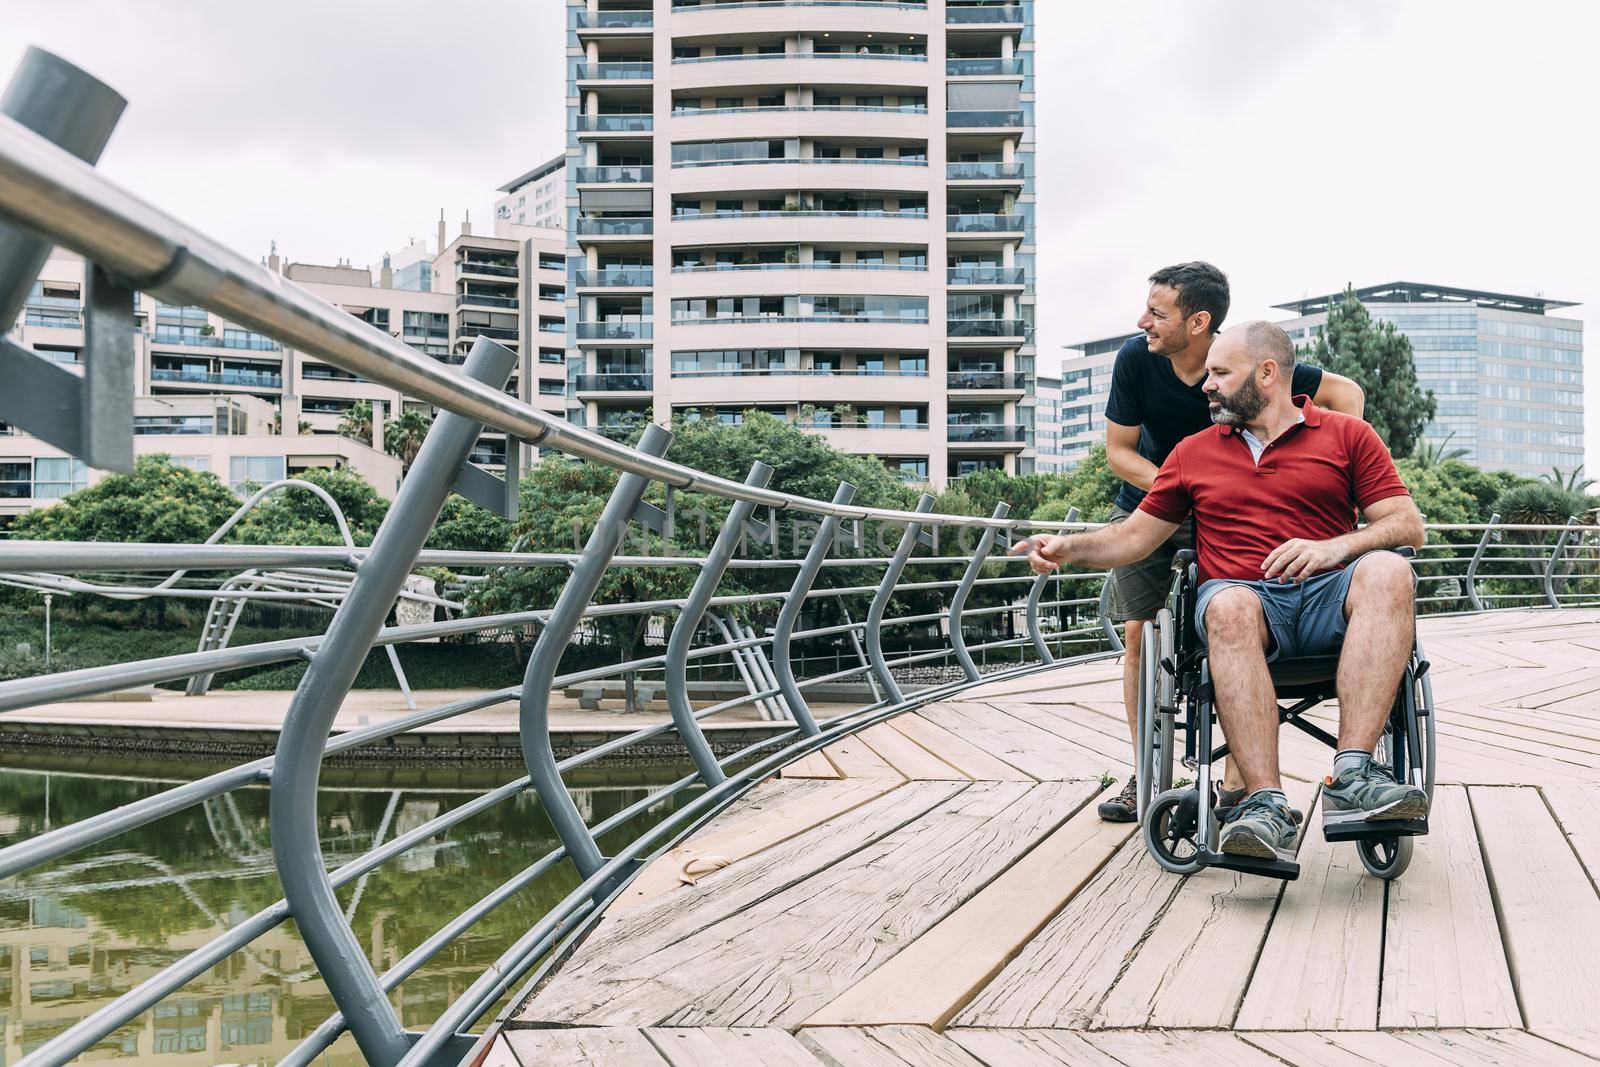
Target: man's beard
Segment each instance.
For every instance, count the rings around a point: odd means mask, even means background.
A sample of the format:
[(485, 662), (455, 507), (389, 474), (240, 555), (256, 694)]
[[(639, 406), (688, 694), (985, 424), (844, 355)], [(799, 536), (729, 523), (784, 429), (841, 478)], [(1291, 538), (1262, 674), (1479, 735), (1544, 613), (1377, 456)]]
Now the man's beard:
[(1230, 396), (1224, 398), (1220, 393), (1213, 394), (1210, 415), (1213, 424), (1235, 426), (1246, 424), (1256, 418), (1265, 407), (1266, 399), (1252, 377)]

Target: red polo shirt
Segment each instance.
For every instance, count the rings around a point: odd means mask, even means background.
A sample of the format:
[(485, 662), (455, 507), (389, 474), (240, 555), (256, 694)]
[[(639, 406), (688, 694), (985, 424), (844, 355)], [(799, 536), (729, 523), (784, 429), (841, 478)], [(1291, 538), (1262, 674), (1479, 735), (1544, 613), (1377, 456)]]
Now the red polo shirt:
[(1179, 523), (1192, 512), (1201, 580), (1217, 578), (1261, 580), (1263, 559), (1289, 539), (1327, 540), (1355, 530), (1356, 509), (1408, 492), (1380, 438), (1366, 422), (1345, 414), (1317, 409), (1306, 396), (1293, 398), (1305, 418), (1266, 446), (1257, 465), (1245, 440), (1229, 426), (1213, 426), (1181, 441), (1162, 466), (1140, 509), (1164, 521)]

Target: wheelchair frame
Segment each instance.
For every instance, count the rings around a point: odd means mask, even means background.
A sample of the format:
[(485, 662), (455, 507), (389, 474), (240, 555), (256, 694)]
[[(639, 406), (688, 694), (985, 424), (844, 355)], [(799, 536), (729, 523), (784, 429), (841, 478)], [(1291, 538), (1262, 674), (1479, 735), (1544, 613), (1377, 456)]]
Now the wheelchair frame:
[[(1168, 603), (1144, 629), (1141, 651), (1137, 753), (1138, 819), (1147, 849), (1164, 869), (1185, 875), (1210, 865), (1289, 881), (1299, 877), (1298, 863), (1224, 854), (1218, 850), (1211, 763), (1227, 755), (1228, 745), (1212, 746), (1216, 717), (1209, 665), (1193, 625), (1198, 586), (1193, 550), (1181, 550), (1175, 558)], [(1404, 672), (1376, 755), (1394, 771), (1396, 780), (1422, 786), (1431, 800), (1435, 781), (1435, 725), (1429, 666), (1418, 640)], [(1336, 657), (1282, 661), (1271, 665), (1280, 726), (1285, 722), (1336, 749), (1338, 739), (1302, 715), (1336, 696)], [(1426, 818), (1332, 828), (1324, 832), (1328, 841), (1355, 841), (1364, 867), (1374, 876), (1388, 880), (1399, 877), (1410, 863), (1414, 837), (1428, 833)], [(1172, 774), (1182, 732), (1182, 764), (1195, 771), (1195, 785), (1174, 788)]]

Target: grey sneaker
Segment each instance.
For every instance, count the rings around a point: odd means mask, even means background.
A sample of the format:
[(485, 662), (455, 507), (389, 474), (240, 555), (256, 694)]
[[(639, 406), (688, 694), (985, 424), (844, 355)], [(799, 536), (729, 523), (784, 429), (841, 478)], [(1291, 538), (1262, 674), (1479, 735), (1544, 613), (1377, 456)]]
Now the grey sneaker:
[(1368, 756), (1357, 768), (1350, 768), (1338, 775), (1325, 777), (1322, 791), (1323, 821), (1324, 828), (1390, 820), (1412, 820), (1425, 818), (1429, 811), (1429, 801), (1423, 788), (1397, 783), (1389, 769)]
[(1233, 809), (1229, 821), (1221, 828), (1219, 846), (1221, 853), (1267, 859), (1275, 859), (1293, 862), (1298, 829), (1288, 807), (1281, 805), (1265, 791), (1259, 791), (1247, 797)]
[[(1231, 790), (1225, 788), (1217, 790), (1217, 799), (1214, 811), (1218, 825), (1226, 823), (1237, 807), (1247, 796), (1246, 788), (1242, 788)], [(1298, 808), (1291, 807), (1287, 809), (1292, 820), (1297, 824), (1304, 823), (1304, 813)]]
[(1111, 822), (1133, 822), (1137, 820), (1137, 778), (1131, 775), (1121, 792), (1117, 796), (1098, 805), (1097, 812), (1101, 820)]

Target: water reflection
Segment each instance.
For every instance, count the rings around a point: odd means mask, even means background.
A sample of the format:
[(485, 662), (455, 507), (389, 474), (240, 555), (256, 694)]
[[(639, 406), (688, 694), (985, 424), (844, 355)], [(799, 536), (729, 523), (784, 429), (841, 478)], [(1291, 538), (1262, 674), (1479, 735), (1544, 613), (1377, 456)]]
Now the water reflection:
[[(267, 788), (247, 788), (124, 834), (27, 875), (0, 882), (0, 1067), (6, 1067), (186, 953), (277, 900), (282, 895), (271, 861)], [(335, 1010), (292, 923), (285, 923), (100, 1043), (84, 1060), (129, 1058), (157, 1065), (273, 1064)], [(531, 791), (478, 815), (339, 891), (354, 930), (379, 973), (391, 966), (455, 914), (555, 846), (554, 833)], [(521, 773), (519, 765), (330, 769), (324, 773), (320, 805), (326, 861), (331, 869)], [(214, 771), (216, 767), (84, 758), (7, 758), (0, 765), (0, 845), (8, 845)], [(564, 864), (508, 901), (403, 984), (394, 1001), (407, 1028), (423, 1028), (503, 950), (578, 882)], [(599, 822), (684, 773), (684, 768), (655, 766), (580, 772), (570, 780), (586, 822)], [(361, 1064), (353, 1043), (345, 1037), (324, 1058), (327, 1064)], [(629, 837), (671, 811), (668, 804), (641, 817), (616, 836)]]

